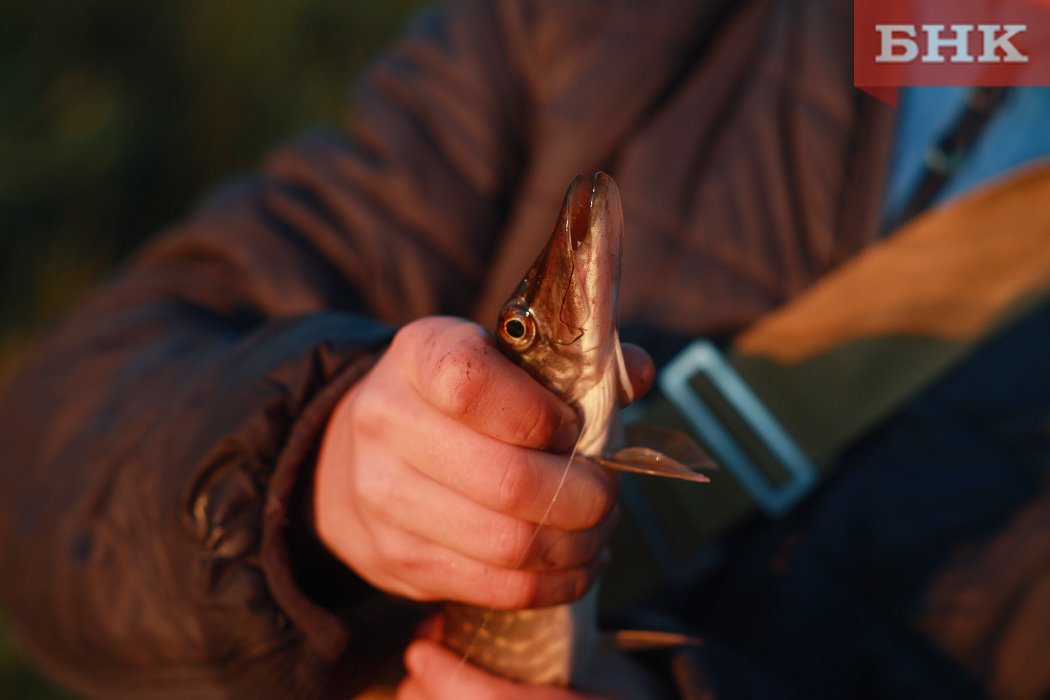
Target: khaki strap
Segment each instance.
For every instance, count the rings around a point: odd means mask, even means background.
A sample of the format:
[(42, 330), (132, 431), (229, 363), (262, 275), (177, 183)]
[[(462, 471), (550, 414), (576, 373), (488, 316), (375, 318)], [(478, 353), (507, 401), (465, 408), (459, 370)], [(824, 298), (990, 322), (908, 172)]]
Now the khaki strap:
[[(822, 477), (829, 475), (841, 451), (891, 416), (927, 386), (961, 362), (983, 341), (1050, 299), (1050, 166), (1033, 168), (922, 215), (826, 275), (803, 294), (759, 320), (737, 338), (725, 358), (808, 457)], [(731, 468), (712, 473), (712, 484), (673, 483), (666, 479), (633, 479), (625, 496), (627, 521), (614, 541), (615, 563), (605, 577), (605, 603), (614, 606), (628, 602), (696, 565), (697, 554), (708, 543), (757, 513), (756, 500), (733, 478)], [(773, 483), (784, 478), (762, 444), (721, 401), (703, 374), (691, 376), (690, 384), (753, 456)], [(659, 424), (693, 433), (691, 420), (661, 392), (646, 404), (639, 422)]]

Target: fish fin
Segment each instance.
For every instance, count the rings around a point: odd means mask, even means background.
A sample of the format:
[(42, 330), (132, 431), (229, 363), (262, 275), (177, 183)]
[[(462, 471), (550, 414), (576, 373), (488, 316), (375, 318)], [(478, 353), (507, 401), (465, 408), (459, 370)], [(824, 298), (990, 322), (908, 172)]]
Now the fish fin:
[(634, 652), (682, 646), (702, 646), (703, 641), (699, 638), (677, 633), (657, 631), (639, 630), (615, 630), (601, 633), (598, 642), (598, 651), (615, 651)]
[(594, 460), (603, 466), (614, 470), (674, 478), (698, 482), (709, 482), (709, 478), (695, 471), (662, 453), (647, 447), (628, 447), (618, 451), (612, 455)]
[(689, 437), (675, 430), (654, 426), (626, 425), (625, 430), (625, 441), (628, 446), (598, 460), (602, 465), (611, 469), (702, 482), (710, 480), (695, 470), (717, 467), (716, 463)]
[(680, 431), (660, 426), (630, 424), (624, 426), (625, 440), (624, 444), (634, 447), (646, 447), (690, 469), (717, 469), (718, 465), (709, 454), (694, 441), (691, 437)]
[(615, 348), (615, 355), (618, 371), (618, 397), (620, 406), (626, 406), (632, 403), (635, 399), (634, 389), (630, 381), (622, 351), (622, 348), (619, 340), (618, 331), (616, 331), (613, 339), (613, 343)]

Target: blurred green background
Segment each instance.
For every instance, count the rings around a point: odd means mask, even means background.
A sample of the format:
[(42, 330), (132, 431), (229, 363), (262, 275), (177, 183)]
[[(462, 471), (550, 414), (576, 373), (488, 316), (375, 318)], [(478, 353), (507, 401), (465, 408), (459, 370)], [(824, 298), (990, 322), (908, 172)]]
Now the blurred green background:
[[(0, 388), (28, 349), (33, 335), (48, 324), (145, 238), (184, 213), (196, 197), (225, 175), (254, 167), (265, 152), (301, 128), (318, 123), (337, 123), (345, 119), (349, 83), (363, 65), (408, 19), (423, 0), (185, 0), (173, 3), (145, 3), (138, 0), (0, 0), (0, 243)], [(26, 700), (70, 697), (51, 687), (18, 659), (7, 624), (0, 616), (0, 698)]]

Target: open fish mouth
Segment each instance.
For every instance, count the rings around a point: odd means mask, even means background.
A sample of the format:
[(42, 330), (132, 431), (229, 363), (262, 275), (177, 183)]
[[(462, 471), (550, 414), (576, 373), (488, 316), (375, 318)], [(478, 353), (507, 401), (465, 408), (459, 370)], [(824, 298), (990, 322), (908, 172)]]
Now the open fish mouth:
[(545, 252), (552, 256), (551, 263), (561, 263), (572, 272), (568, 287), (593, 294), (586, 303), (582, 300), (573, 300), (576, 305), (602, 305), (615, 309), (616, 299), (602, 298), (609, 295), (597, 293), (608, 289), (615, 293), (619, 288), (619, 260), (623, 254), (624, 240), (624, 222), (618, 190), (611, 177), (599, 171), (590, 179), (577, 174), (566, 193), (561, 216)]
[[(567, 231), (572, 249), (575, 250), (589, 239), (589, 235), (597, 226), (605, 233), (615, 233), (608, 227), (603, 227), (603, 221), (610, 213), (610, 208), (619, 211), (619, 194), (618, 189), (611, 177), (601, 171), (589, 179), (579, 175), (574, 178), (566, 194), (563, 210), (566, 219), (564, 227)], [(619, 226), (619, 234), (622, 242), (622, 226)], [(595, 221), (596, 216), (600, 221)]]
[(608, 342), (614, 333), (623, 241), (623, 223), (619, 191), (613, 180), (603, 172), (590, 179), (577, 175), (568, 189), (557, 223), (550, 239), (514, 297), (536, 313), (542, 310), (553, 320), (560, 320), (560, 328), (555, 323), (546, 329), (549, 340), (564, 345), (574, 343), (586, 335), (594, 337), (587, 345)]
[(563, 323), (594, 334), (596, 341), (606, 342), (611, 338), (615, 328), (624, 229), (619, 191), (611, 177), (599, 171), (589, 180), (581, 176), (574, 178), (567, 193), (558, 227), (548, 246), (552, 264), (561, 264), (572, 272), (566, 281), (560, 317)]

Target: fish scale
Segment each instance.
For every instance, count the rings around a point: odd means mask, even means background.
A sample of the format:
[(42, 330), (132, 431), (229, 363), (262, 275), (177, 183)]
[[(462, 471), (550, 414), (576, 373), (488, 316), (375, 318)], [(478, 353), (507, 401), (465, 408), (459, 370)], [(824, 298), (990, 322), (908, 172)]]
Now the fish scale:
[[(677, 448), (674, 458), (661, 451), (657, 445), (628, 440), (618, 410), (634, 399), (616, 328), (623, 234), (623, 217), (618, 189), (610, 176), (599, 172), (590, 181), (578, 175), (571, 183), (551, 239), (500, 312), (496, 335), (500, 351), (579, 413), (582, 428), (574, 454), (614, 469), (699, 481), (708, 481), (694, 469), (712, 465), (708, 457), (689, 440), (676, 432), (670, 438)], [(496, 674), (522, 682), (566, 686), (579, 681), (597, 643), (597, 585), (573, 603), (544, 608), (504, 611), (453, 602), (445, 603), (444, 643), (471, 662)], [(684, 641), (683, 636), (646, 633), (646, 646), (663, 646)], [(571, 455), (566, 455), (566, 469), (570, 469)], [(690, 446), (683, 456), (682, 445)]]

